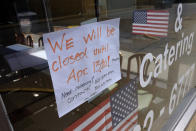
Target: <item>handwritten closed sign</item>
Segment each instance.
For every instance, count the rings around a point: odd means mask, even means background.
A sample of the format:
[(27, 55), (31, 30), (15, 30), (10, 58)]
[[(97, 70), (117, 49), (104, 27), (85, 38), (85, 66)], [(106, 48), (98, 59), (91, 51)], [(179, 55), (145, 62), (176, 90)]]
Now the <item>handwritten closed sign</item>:
[(61, 117), (69, 112), (92, 97), (96, 95), (120, 79), (121, 79), (120, 67), (119, 52), (119, 23), (120, 19), (113, 19), (111, 20), (103, 21), (74, 28), (46, 34), (43, 35), (46, 53), (47, 54), (48, 62), (52, 79), (55, 94), (57, 106), (59, 117)]

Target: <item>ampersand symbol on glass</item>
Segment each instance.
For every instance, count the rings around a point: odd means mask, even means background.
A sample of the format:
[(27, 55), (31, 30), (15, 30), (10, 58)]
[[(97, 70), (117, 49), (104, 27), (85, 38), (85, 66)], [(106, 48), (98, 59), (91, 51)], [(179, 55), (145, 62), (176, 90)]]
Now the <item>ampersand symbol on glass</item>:
[(182, 6), (181, 2), (178, 6), (177, 13), (177, 17), (175, 23), (175, 32), (177, 32), (182, 29), (182, 17), (181, 19), (182, 11)]

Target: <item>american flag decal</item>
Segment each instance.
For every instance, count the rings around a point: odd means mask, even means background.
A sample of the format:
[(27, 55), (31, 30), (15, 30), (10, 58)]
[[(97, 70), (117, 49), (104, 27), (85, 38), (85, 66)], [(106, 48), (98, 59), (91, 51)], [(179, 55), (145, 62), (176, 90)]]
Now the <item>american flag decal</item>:
[(115, 130), (122, 131), (127, 131), (133, 129), (136, 124), (137, 124), (138, 114), (137, 108), (138, 106), (136, 81), (132, 81), (126, 86), (120, 89), (111, 96), (104, 101), (93, 109), (91, 111), (75, 122), (70, 126), (66, 129), (63, 131), (73, 131), (71, 130), (78, 131), (102, 131), (106, 130), (110, 131), (112, 130), (117, 131)]
[(145, 34), (153, 36), (166, 37), (168, 32), (169, 13), (169, 12), (165, 10), (137, 10), (139, 11), (134, 11), (133, 16), (132, 33), (135, 34)]

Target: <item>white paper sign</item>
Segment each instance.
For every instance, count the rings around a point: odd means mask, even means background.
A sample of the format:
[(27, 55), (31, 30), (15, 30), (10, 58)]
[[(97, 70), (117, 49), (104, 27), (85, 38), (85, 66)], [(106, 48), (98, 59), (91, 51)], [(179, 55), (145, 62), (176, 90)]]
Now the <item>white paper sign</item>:
[(51, 75), (55, 94), (57, 106), (59, 117), (63, 116), (92, 97), (96, 95), (120, 79), (121, 79), (120, 67), (119, 50), (119, 23), (120, 19), (113, 19), (105, 21), (102, 22), (98, 22), (70, 29), (49, 33), (43, 35), (44, 43)]

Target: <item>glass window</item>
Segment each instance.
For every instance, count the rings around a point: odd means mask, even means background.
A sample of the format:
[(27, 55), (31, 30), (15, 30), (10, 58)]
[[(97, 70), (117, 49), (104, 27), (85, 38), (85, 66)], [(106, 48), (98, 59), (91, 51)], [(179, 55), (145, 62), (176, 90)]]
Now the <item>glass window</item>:
[[(150, 130), (154, 131), (161, 130), (174, 113), (178, 107), (187, 96), (188, 92), (196, 86), (195, 79), (195, 56), (196, 48), (195, 44), (196, 16), (196, 3), (192, 0), (187, 1), (161, 0), (125, 0), (123, 1), (115, 0), (34, 0), (5, 0), (1, 3), (0, 20), (0, 92), (9, 118), (14, 130), (22, 130), (26, 131), (33, 130), (40, 130), (45, 131), (54, 130), (71, 130), (76, 129), (83, 130), (101, 130), (105, 129), (110, 130), (118, 129), (123, 130)], [(52, 79), (45, 50), (45, 45), (43, 35), (47, 33), (73, 29), (84, 26), (88, 29), (88, 24), (114, 19), (120, 17), (119, 36), (119, 41), (120, 49), (118, 50), (119, 56), (118, 61), (120, 68), (121, 79), (112, 84), (92, 98), (81, 104), (68, 113), (59, 118)], [(114, 76), (110, 79), (115, 79)]]

